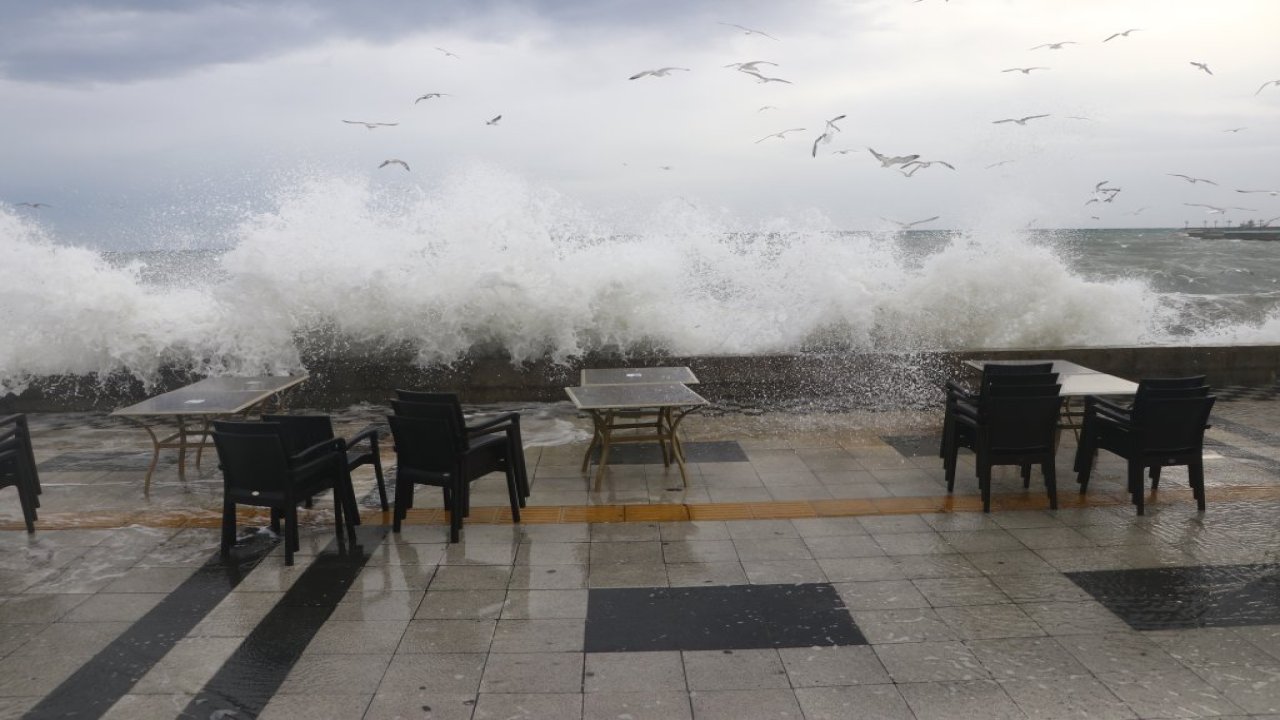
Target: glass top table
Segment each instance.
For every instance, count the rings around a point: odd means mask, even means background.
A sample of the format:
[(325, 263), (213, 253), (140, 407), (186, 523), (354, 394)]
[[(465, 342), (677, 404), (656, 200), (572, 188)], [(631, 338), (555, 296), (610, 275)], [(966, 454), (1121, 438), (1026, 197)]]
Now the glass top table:
[[(209, 446), (210, 421), (222, 417), (247, 413), (273, 399), (279, 404), (280, 395), (305, 381), (309, 375), (287, 376), (211, 377), (181, 388), (161, 394), (130, 406), (113, 411), (111, 415), (127, 418), (146, 429), (153, 443), (153, 456), (144, 481), (144, 492), (149, 492), (150, 481), (158, 462), (159, 453), (162, 448), (177, 448), (179, 452), (179, 478), (185, 478), (186, 451), (193, 446), (197, 450), (196, 463), (199, 468), (203, 449)], [(177, 431), (162, 439), (151, 426), (168, 421), (176, 421)], [(199, 419), (200, 429), (188, 428), (187, 419)]]
[(666, 383), (699, 384), (699, 381), (690, 368), (682, 366), (672, 367), (582, 369), (580, 375), (581, 386), (612, 384), (628, 385), (633, 384)]
[(594, 427), (593, 438), (584, 455), (582, 471), (587, 472), (593, 452), (598, 448), (600, 453), (595, 486), (600, 487), (608, 460), (610, 448), (616, 443), (657, 441), (662, 449), (664, 465), (669, 467), (673, 459), (678, 466), (683, 483), (687, 487), (684, 453), (677, 432), (680, 423), (686, 415), (710, 403), (681, 382), (662, 383), (606, 384), (564, 388), (566, 393), (577, 408), (590, 413)]

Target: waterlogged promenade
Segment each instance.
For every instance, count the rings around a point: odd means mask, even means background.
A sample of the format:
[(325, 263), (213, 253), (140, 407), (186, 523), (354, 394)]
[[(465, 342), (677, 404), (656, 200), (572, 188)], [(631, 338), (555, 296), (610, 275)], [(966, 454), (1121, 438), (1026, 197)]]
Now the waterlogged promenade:
[[(1280, 716), (1280, 514), (1280, 406), (1273, 388), (1221, 390), (1206, 455), (1208, 512), (1198, 515), (1181, 468), (1167, 470), (1144, 518), (1135, 517), (1122, 492), (1123, 467), (1105, 452), (1085, 498), (1065, 471), (1059, 478), (1061, 510), (1048, 512), (1038, 473), (1027, 491), (1012, 467), (996, 471), (994, 513), (982, 515), (969, 453), (962, 453), (955, 495), (947, 496), (937, 455), (938, 411), (797, 412), (726, 406), (686, 423), (689, 487), (641, 446), (619, 448), (598, 491), (578, 471), (589, 425), (565, 403), (523, 406), (532, 493), (520, 527), (509, 524), (500, 476), (477, 482), (462, 544), (449, 545), (438, 496), (424, 491), (399, 538), (387, 532), (368, 468), (356, 471), (365, 522), (355, 547), (337, 544), (323, 508), (309, 515), (297, 566), (284, 567), (281, 549), (252, 512), (242, 518), (246, 541), (229, 562), (217, 559), (220, 479), (213, 456), (179, 482), (174, 456), (163, 456), (148, 498), (141, 481), (151, 454), (144, 433), (99, 413), (38, 414), (31, 417), (44, 492), (37, 534), (22, 533), (16, 498), (4, 494), (0, 596), (0, 717), (78, 717), (591, 718), (642, 718), (1253, 717)], [(340, 434), (382, 422), (383, 407), (364, 404), (337, 414)], [(1070, 469), (1075, 440), (1064, 433), (1058, 467)]]

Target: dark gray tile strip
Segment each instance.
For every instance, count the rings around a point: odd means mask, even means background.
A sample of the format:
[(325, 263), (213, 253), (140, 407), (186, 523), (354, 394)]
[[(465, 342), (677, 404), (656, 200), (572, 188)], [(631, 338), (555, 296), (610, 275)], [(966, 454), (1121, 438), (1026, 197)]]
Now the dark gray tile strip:
[(384, 526), (357, 528), (357, 541), (354, 546), (338, 540), (332, 541), (294, 583), (279, 602), (256, 627), (199, 693), (188, 704), (182, 717), (254, 718), (258, 716), (278, 690), (313, 637), (325, 623), (364, 567), (371, 553), (382, 543), (391, 528)]
[(231, 558), (225, 561), (216, 555), (151, 610), (34, 706), (24, 718), (75, 718), (84, 719), (101, 717), (218, 604), (228, 595), (275, 545), (269, 540), (257, 536), (237, 548)]

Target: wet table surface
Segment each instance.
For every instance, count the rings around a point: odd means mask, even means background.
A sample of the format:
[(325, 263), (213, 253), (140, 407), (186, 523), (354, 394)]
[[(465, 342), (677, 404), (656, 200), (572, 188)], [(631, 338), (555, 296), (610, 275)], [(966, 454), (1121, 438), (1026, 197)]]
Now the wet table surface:
[(690, 368), (682, 366), (676, 367), (616, 368), (593, 369), (587, 368), (581, 369), (580, 382), (582, 386), (609, 384), (641, 384), (664, 383), (696, 384), (700, 382)]

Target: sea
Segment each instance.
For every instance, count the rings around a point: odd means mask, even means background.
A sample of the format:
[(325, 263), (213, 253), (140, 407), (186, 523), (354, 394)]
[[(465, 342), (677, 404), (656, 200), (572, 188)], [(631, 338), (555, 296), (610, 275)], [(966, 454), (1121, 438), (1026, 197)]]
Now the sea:
[(181, 242), (154, 241), (148, 250), (109, 250), (62, 238), (37, 216), (0, 205), (0, 393), (20, 392), (41, 375), (128, 373), (150, 384), (167, 365), (209, 374), (283, 373), (303, 369), (303, 344), (322, 335), (336, 354), (409, 347), (420, 365), (447, 363), (475, 354), (564, 362), (594, 351), (706, 355), (1280, 342), (1280, 242), (1190, 238), (1181, 228), (1059, 229), (996, 226), (944, 231), (839, 228), (814, 216), (747, 223), (681, 199), (621, 220), (588, 211), (553, 192), (516, 182), (492, 188), (390, 193), (361, 180), (326, 178), (302, 184), (205, 238), (184, 228)]

